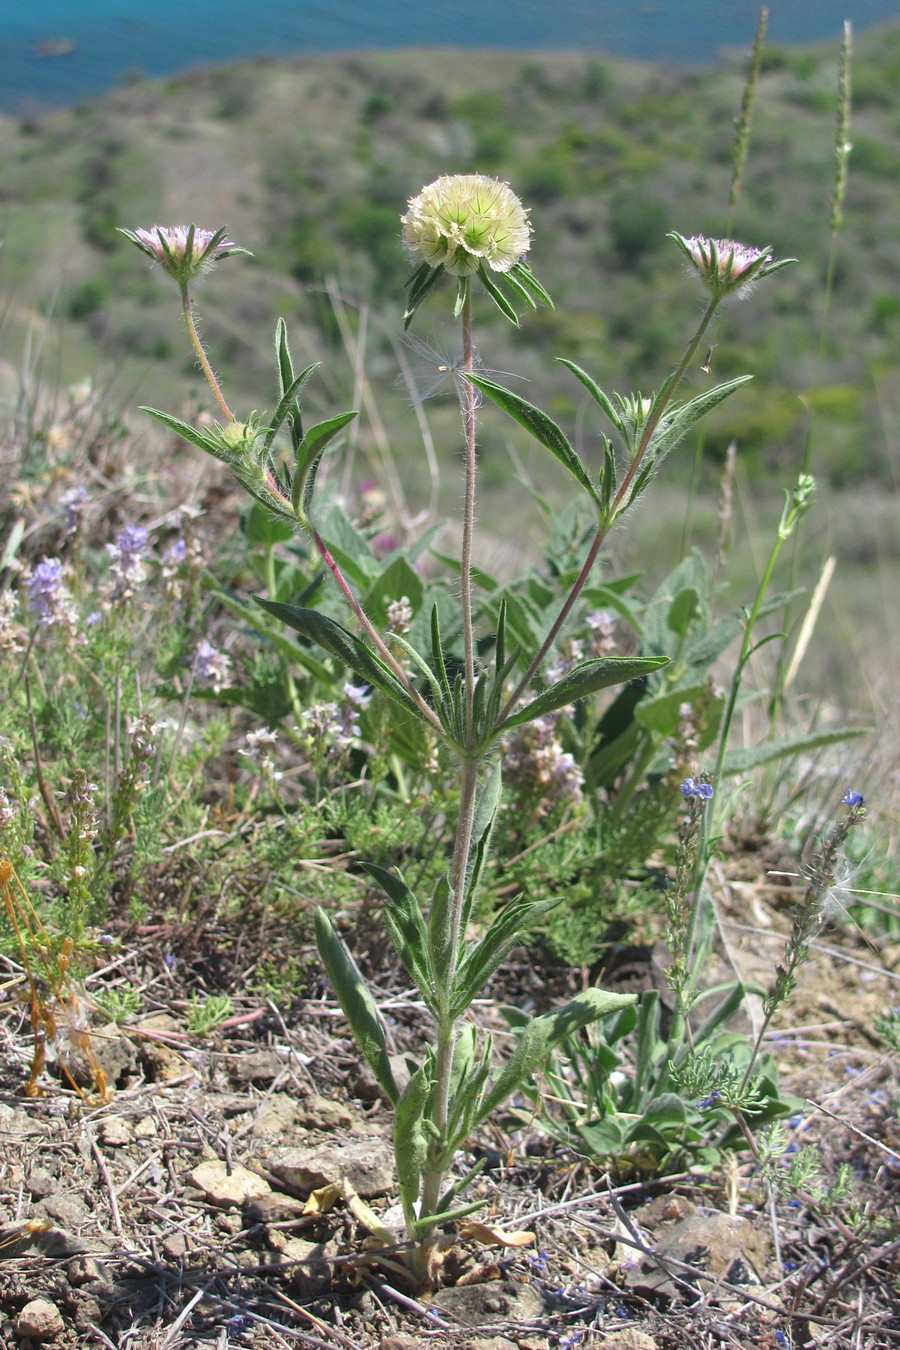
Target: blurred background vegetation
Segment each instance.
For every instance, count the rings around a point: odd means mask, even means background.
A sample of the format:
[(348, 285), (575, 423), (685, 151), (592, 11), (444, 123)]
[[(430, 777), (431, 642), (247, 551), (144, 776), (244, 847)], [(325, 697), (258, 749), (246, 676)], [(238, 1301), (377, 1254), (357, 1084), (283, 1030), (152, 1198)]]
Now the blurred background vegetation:
[[(272, 404), (272, 332), (276, 315), (285, 316), (297, 360), (325, 362), (310, 395), (327, 414), (359, 397), (359, 382), (336, 319), (333, 297), (340, 294), (353, 331), (365, 335), (365, 367), (378, 415), (360, 418), (357, 472), (376, 476), (378, 439), (387, 440), (413, 507), (426, 502), (429, 480), (416, 419), (397, 381), (403, 283), (409, 270), (399, 242), (399, 216), (409, 196), (443, 172), (480, 171), (507, 179), (532, 210), (534, 268), (554, 296), (557, 309), (530, 316), (513, 332), (484, 306), (477, 318), (480, 354), (486, 368), (517, 373), (516, 389), (560, 420), (590, 462), (598, 441), (579, 386), (551, 358), (562, 355), (583, 364), (606, 389), (650, 391), (677, 362), (702, 300), (666, 231), (724, 233), (745, 57), (704, 70), (673, 69), (581, 53), (523, 54), (442, 50), (264, 60), (128, 85), (70, 110), (0, 118), (0, 390), (13, 402), (39, 373), (44, 389), (90, 375), (133, 425), (138, 402), (196, 413), (210, 402), (184, 340), (170, 281), (140, 262), (115, 227), (190, 222), (228, 231), (256, 256), (221, 265), (198, 295), (204, 335), (239, 413)], [(733, 234), (800, 260), (752, 299), (726, 309), (713, 336), (712, 376), (695, 369), (693, 383), (750, 372), (758, 378), (713, 417), (702, 448), (690, 536), (704, 543), (716, 538), (715, 501), (727, 446), (737, 441), (738, 526), (752, 542), (745, 566), (752, 573), (754, 524), (796, 476), (811, 437), (812, 464), (828, 503), (808, 536), (810, 577), (830, 550), (839, 556), (826, 675), (853, 689), (862, 646), (849, 622), (879, 626), (895, 592), (900, 533), (892, 494), (898, 471), (897, 414), (900, 410), (900, 27), (864, 33), (855, 44), (850, 176), (825, 344), (821, 352), (840, 44), (764, 51), (748, 163)], [(523, 475), (553, 494), (554, 475), (502, 419), (484, 414), (480, 431), (485, 539), (515, 506), (529, 510)], [(630, 531), (624, 567), (685, 546), (686, 495), (697, 457), (687, 445), (667, 470), (667, 508)], [(456, 501), (457, 412), (452, 382), (428, 411), (444, 466), (442, 506)], [(417, 325), (437, 353), (406, 352), (423, 387), (454, 357), (434, 305)]]

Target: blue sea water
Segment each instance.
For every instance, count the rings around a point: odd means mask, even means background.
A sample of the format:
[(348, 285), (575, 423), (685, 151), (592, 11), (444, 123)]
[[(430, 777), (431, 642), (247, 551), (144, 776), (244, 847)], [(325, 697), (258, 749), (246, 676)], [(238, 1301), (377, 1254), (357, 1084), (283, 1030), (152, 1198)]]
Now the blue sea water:
[[(723, 46), (740, 47), (750, 44), (761, 7), (752, 0), (431, 0), (231, 0), (36, 0), (4, 0), (0, 8), (0, 109), (17, 113), (36, 105), (67, 105), (104, 92), (132, 74), (165, 75), (199, 65), (221, 63), (259, 55), (280, 56), (345, 49), (432, 46), (589, 49), (603, 53), (682, 64), (712, 63)], [(769, 40), (791, 45), (840, 35), (845, 17), (859, 30), (900, 16), (898, 0), (769, 0)]]

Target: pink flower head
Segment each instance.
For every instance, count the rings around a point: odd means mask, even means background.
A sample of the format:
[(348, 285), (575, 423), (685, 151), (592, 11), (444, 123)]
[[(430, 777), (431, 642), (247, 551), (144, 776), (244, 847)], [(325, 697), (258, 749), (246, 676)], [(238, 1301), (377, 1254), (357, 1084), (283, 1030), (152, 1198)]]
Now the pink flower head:
[(770, 245), (758, 248), (727, 239), (716, 239), (698, 235), (686, 238), (676, 233), (667, 236), (678, 244), (712, 294), (720, 298), (794, 261), (790, 259), (773, 262)]
[(181, 284), (210, 269), (219, 259), (236, 254), (248, 254), (247, 250), (240, 248), (226, 236), (227, 231), (223, 228), (215, 232), (192, 225), (188, 226), (155, 226), (132, 231), (125, 229), (118, 230)]

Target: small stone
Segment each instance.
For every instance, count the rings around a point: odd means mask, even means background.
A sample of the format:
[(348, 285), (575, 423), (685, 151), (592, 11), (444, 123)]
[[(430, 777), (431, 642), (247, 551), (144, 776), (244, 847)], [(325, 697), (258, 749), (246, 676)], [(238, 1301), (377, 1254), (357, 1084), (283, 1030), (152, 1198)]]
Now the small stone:
[(364, 1139), (332, 1140), (310, 1148), (288, 1148), (274, 1153), (267, 1161), (267, 1169), (292, 1190), (309, 1191), (345, 1179), (362, 1198), (370, 1198), (387, 1193), (392, 1189), (394, 1178), (393, 1152), (383, 1136)]
[(252, 1128), (253, 1135), (257, 1138), (269, 1136), (282, 1138), (295, 1130), (297, 1123), (298, 1104), (288, 1095), (281, 1093), (273, 1093), (260, 1107)]
[(41, 1202), (39, 1208), (46, 1216), (55, 1221), (65, 1229), (69, 1229), (75, 1227), (87, 1217), (87, 1209), (84, 1201), (81, 1196), (75, 1193), (69, 1193), (50, 1197)]
[(224, 1211), (217, 1214), (214, 1219), (214, 1225), (217, 1231), (228, 1236), (234, 1236), (242, 1230), (243, 1225), (241, 1216), (236, 1213), (228, 1211)]
[(446, 1311), (464, 1325), (474, 1326), (497, 1321), (529, 1321), (542, 1315), (544, 1310), (542, 1298), (531, 1285), (520, 1285), (506, 1281), (498, 1283), (459, 1286), (439, 1291), (432, 1299), (432, 1304), (439, 1312)]
[(187, 1174), (188, 1182), (204, 1192), (208, 1202), (225, 1208), (239, 1206), (249, 1200), (269, 1193), (271, 1189), (268, 1181), (240, 1165), (235, 1165), (229, 1170), (225, 1162), (217, 1160), (200, 1164)]
[(102, 1279), (103, 1275), (102, 1267), (96, 1259), (90, 1256), (83, 1255), (72, 1258), (66, 1265), (66, 1276), (70, 1285), (77, 1288)]
[(303, 1262), (290, 1269), (290, 1280), (295, 1289), (305, 1296), (319, 1295), (326, 1292), (331, 1288), (332, 1268), (328, 1261), (322, 1258), (328, 1256), (337, 1257), (338, 1253), (337, 1245), (333, 1243), (323, 1244), (312, 1243), (300, 1238), (289, 1238), (282, 1247), (281, 1256), (283, 1262)]
[[(365, 1102), (373, 1102), (381, 1099), (387, 1102), (387, 1097), (377, 1081), (367, 1062), (362, 1062), (349, 1085), (351, 1095)], [(390, 1066), (398, 1089), (402, 1092), (410, 1079), (410, 1072), (405, 1056), (393, 1054), (390, 1058)]]
[(177, 1263), (186, 1255), (188, 1244), (184, 1234), (177, 1232), (163, 1238), (161, 1245), (165, 1257), (172, 1263)]
[(91, 1294), (80, 1292), (75, 1296), (75, 1307), (73, 1319), (76, 1330), (82, 1333), (87, 1332), (92, 1325), (97, 1326), (102, 1318), (102, 1311), (98, 1300)]
[(105, 1147), (115, 1148), (126, 1146), (132, 1142), (134, 1131), (129, 1121), (119, 1116), (112, 1116), (101, 1121), (98, 1132), (100, 1143)]
[(20, 1313), (15, 1324), (15, 1329), (18, 1336), (40, 1342), (48, 1341), (61, 1334), (64, 1329), (63, 1319), (55, 1304), (44, 1298), (36, 1298), (27, 1303)]
[[(764, 1283), (771, 1241), (763, 1230), (757, 1229), (747, 1219), (722, 1213), (704, 1214), (696, 1212), (664, 1229), (652, 1243), (653, 1250), (660, 1258), (670, 1257), (705, 1271), (715, 1278), (748, 1288), (752, 1292)], [(624, 1258), (627, 1263), (624, 1279), (625, 1287), (645, 1295), (649, 1291), (660, 1297), (674, 1299), (681, 1297), (683, 1285), (672, 1279), (662, 1263), (647, 1257), (636, 1260), (633, 1251), (627, 1251)], [(637, 1209), (632, 1216), (637, 1223), (642, 1223), (642, 1211)], [(686, 1273), (681, 1277), (695, 1283), (697, 1278)]]
[(259, 1050), (246, 1053), (229, 1062), (228, 1068), (230, 1077), (238, 1083), (260, 1085), (265, 1085), (275, 1080), (287, 1067), (286, 1061), (273, 1050)]
[(165, 1044), (155, 1039), (153, 1033), (161, 1035), (182, 1034), (182, 1029), (178, 1022), (167, 1014), (161, 1013), (146, 1018), (133, 1030), (137, 1034), (144, 1032), (152, 1033), (140, 1041), (139, 1048), (140, 1057), (147, 1081), (168, 1081), (184, 1076), (190, 1067), (182, 1056)]
[(31, 1171), (28, 1181), (28, 1187), (33, 1199), (39, 1200), (53, 1195), (58, 1187), (58, 1181), (44, 1168), (36, 1165)]
[(114, 1086), (122, 1080), (137, 1073), (139, 1062), (138, 1051), (131, 1039), (114, 1023), (110, 1022), (94, 1031), (91, 1037), (93, 1049), (110, 1085)]
[(158, 1136), (158, 1124), (152, 1115), (147, 1115), (138, 1120), (134, 1126), (133, 1135), (135, 1140), (143, 1140), (152, 1139)]
[(293, 1221), (303, 1216), (305, 1206), (303, 1201), (281, 1193), (273, 1192), (250, 1199), (244, 1210), (244, 1219), (247, 1226), (259, 1224), (265, 1225)]
[(295, 1113), (297, 1122), (305, 1128), (325, 1131), (351, 1128), (356, 1120), (354, 1113), (343, 1103), (322, 1097), (314, 1093), (295, 1103)]

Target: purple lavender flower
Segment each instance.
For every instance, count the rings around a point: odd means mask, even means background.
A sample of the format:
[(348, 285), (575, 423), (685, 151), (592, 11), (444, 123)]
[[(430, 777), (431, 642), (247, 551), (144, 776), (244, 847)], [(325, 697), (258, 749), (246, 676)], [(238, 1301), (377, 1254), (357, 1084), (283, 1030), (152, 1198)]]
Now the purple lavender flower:
[(681, 783), (681, 791), (684, 799), (696, 798), (707, 801), (714, 797), (714, 788), (712, 784), (696, 780), (689, 776)]
[(70, 632), (74, 631), (76, 623), (76, 613), (71, 596), (64, 583), (62, 562), (58, 559), (49, 559), (45, 557), (34, 569), (26, 584), (30, 607), (34, 611), (41, 626), (48, 627), (57, 626)]
[(360, 709), (365, 709), (370, 702), (372, 696), (368, 686), (364, 685), (357, 686), (348, 681), (343, 684), (343, 690), (346, 700), (354, 706)]
[(504, 768), (506, 780), (522, 801), (533, 802), (538, 815), (544, 816), (557, 804), (577, 805), (582, 801), (583, 776), (572, 754), (563, 750), (556, 733), (556, 719), (552, 716), (538, 718), (521, 728), (510, 741)]
[(842, 799), (842, 803), (848, 807), (853, 808), (864, 804), (864, 796), (859, 792), (851, 790), (847, 792)]
[(148, 574), (142, 560), (149, 541), (149, 531), (143, 526), (127, 525), (117, 535), (114, 542), (106, 546), (111, 562), (106, 585), (106, 599), (111, 600), (122, 600), (130, 598), (143, 584)]
[(149, 536), (149, 530), (143, 526), (133, 525), (126, 525), (117, 536), (114, 546), (118, 551), (118, 556), (137, 559), (142, 556), (147, 547)]
[(218, 693), (229, 683), (231, 674), (231, 660), (229, 656), (203, 639), (198, 645), (194, 660), (194, 678), (202, 684), (211, 686), (214, 693)]
[(586, 623), (591, 633), (590, 647), (592, 656), (599, 657), (608, 655), (615, 647), (615, 616), (607, 611), (601, 610), (592, 610), (586, 616)]
[(53, 622), (52, 618), (48, 618), (53, 612), (60, 593), (64, 590), (62, 565), (59, 559), (49, 559), (45, 557), (35, 568), (27, 583), (26, 583), (31, 607), (42, 621)]
[(187, 555), (187, 545), (184, 537), (178, 536), (168, 546), (165, 553), (165, 561), (173, 565), (179, 565), (186, 561)]
[(65, 509), (64, 532), (67, 536), (75, 534), (80, 530), (83, 524), (85, 511), (89, 501), (88, 495), (83, 485), (79, 485), (66, 491), (61, 500)]

